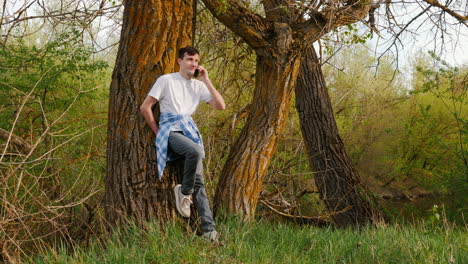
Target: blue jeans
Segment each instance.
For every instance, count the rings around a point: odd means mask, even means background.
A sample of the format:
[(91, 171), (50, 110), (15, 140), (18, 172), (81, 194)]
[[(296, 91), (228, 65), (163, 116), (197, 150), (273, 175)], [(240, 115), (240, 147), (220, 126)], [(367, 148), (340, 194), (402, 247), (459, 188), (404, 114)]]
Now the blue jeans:
[(215, 225), (212, 212), (210, 208), (204, 184), (203, 175), (203, 168), (202, 159), (203, 151), (202, 147), (191, 140), (180, 132), (171, 131), (168, 140), (168, 144), (169, 150), (178, 155), (185, 158), (183, 178), (181, 190), (184, 195), (192, 195), (196, 208), (201, 219), (201, 227), (204, 232), (209, 232), (215, 229)]

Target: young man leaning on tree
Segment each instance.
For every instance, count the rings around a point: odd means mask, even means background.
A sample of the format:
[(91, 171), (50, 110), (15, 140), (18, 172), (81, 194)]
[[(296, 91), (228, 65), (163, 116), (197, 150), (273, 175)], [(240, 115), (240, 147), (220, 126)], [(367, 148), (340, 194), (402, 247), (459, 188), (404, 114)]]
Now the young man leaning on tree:
[[(217, 241), (217, 234), (213, 217), (206, 194), (202, 172), (203, 168), (202, 160), (204, 156), (203, 142), (196, 125), (191, 116), (195, 112), (200, 101), (204, 101), (216, 109), (225, 110), (225, 103), (223, 98), (210, 81), (207, 70), (199, 64), (199, 51), (193, 47), (186, 47), (179, 50), (178, 62), (180, 66), (179, 72), (166, 74), (157, 79), (140, 108), (147, 123), (156, 134), (156, 147), (159, 178), (161, 179), (167, 161), (179, 158), (185, 158), (183, 178), (182, 184), (176, 185), (174, 189), (177, 209), (180, 214), (185, 217), (190, 217), (190, 207), (193, 198), (198, 212), (201, 218), (201, 225), (204, 238), (211, 241)], [(159, 101), (161, 114), (159, 124), (156, 124), (152, 110), (152, 106)], [(198, 75), (198, 79), (193, 79), (196, 71)]]

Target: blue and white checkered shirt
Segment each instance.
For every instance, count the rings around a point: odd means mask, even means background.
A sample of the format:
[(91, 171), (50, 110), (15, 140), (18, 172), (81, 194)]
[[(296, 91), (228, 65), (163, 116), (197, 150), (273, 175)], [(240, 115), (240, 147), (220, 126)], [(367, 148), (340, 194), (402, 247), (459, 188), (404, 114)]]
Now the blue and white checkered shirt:
[[(183, 134), (199, 145), (203, 148), (203, 142), (201, 136), (195, 123), (191, 116), (187, 115), (175, 114), (167, 112), (162, 112), (160, 115), (159, 128), (158, 133), (156, 139), (156, 148), (158, 169), (159, 179), (161, 180), (165, 166), (167, 161), (171, 161), (177, 158), (174, 153), (168, 152), (168, 140), (171, 128), (174, 124), (179, 123)], [(204, 151), (203, 153), (203, 159), (204, 157)]]

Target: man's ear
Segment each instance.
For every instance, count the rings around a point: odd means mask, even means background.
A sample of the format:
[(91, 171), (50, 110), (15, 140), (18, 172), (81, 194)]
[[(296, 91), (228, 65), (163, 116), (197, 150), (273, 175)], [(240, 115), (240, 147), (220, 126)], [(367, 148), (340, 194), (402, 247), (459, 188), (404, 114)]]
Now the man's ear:
[(183, 59), (178, 58), (177, 60), (179, 65), (180, 63), (181, 65), (182, 60)]

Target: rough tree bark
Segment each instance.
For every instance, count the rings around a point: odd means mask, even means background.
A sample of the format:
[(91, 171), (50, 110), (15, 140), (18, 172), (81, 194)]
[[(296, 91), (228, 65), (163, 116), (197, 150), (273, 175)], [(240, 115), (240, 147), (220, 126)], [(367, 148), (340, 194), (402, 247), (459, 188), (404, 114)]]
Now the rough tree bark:
[(301, 129), (307, 150), (310, 163), (315, 172), (315, 181), (321, 197), (330, 212), (342, 212), (332, 216), (335, 222), (340, 227), (382, 222), (384, 217), (375, 200), (361, 181), (358, 173), (353, 167), (339, 134), (321, 66), (321, 64), (312, 45), (306, 52), (302, 61), (296, 87), (296, 107), (299, 114)]
[[(259, 15), (246, 8), (244, 4), (238, 1), (229, 0), (225, 1), (203, 0), (204, 4), (216, 18), (245, 40), (248, 45), (255, 50), (257, 57), (257, 68), (255, 90), (252, 102), (253, 107), (250, 112), (244, 128), (233, 146), (222, 172), (215, 196), (215, 210), (224, 209), (227, 213), (240, 215), (244, 220), (249, 220), (254, 217), (262, 182), (277, 145), (277, 140), (283, 129), (291, 97), (291, 87), (295, 85), (297, 78), (297, 64), (301, 59), (301, 54), (309, 48), (313, 42), (334, 28), (356, 22), (366, 17), (370, 8), (371, 0), (363, 0), (336, 1), (331, 5), (323, 8), (319, 5), (306, 10), (299, 10), (295, 5), (295, 1), (285, 0), (261, 0), (265, 11), (265, 17)], [(305, 11), (310, 18), (306, 20), (304, 15)]]
[[(272, 156), (277, 144), (278, 139), (288, 115), (291, 98), (295, 85), (293, 81), (298, 74), (299, 58), (294, 58), (284, 64), (269, 58), (257, 56), (256, 87), (252, 106), (245, 126), (235, 143), (222, 172), (223, 177), (220, 178), (214, 200), (214, 206), (217, 210), (220, 206), (229, 213), (239, 213), (246, 220), (254, 216), (259, 195), (261, 190), (263, 177), (266, 173)], [(267, 86), (271, 89), (261, 89)], [(235, 177), (225, 177), (231, 174)]]
[(132, 218), (140, 222), (156, 217), (162, 223), (174, 218), (176, 214), (172, 188), (176, 182), (178, 168), (169, 166), (165, 172), (162, 182), (158, 181), (155, 150), (155, 138), (153, 133), (146, 124), (139, 110), (140, 106), (154, 82), (160, 75), (178, 70), (176, 61), (178, 48), (191, 44), (193, 1), (182, 0), (164, 1), (149, 0), (145, 1), (127, 0), (125, 5), (120, 43), (110, 89), (108, 121), (107, 170), (105, 182), (105, 193), (104, 197), (106, 218), (111, 225), (117, 225), (127, 219)]

